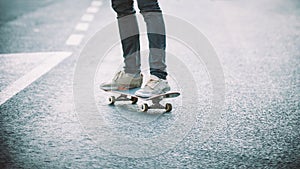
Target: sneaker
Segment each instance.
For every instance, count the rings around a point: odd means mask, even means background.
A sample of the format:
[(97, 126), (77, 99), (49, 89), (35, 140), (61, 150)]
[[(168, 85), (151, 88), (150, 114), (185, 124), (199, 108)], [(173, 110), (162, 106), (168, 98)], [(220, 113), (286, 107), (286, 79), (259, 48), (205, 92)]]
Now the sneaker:
[(160, 94), (165, 93), (169, 91), (170, 91), (170, 87), (167, 81), (168, 80), (164, 80), (152, 75), (151, 74), (150, 79), (145, 85), (143, 88), (135, 92), (135, 95), (141, 97), (151, 97), (151, 96)]
[(138, 75), (126, 73), (123, 71), (121, 71), (117, 73), (111, 82), (102, 83), (100, 86), (101, 89), (106, 90), (127, 90), (135, 88), (137, 88), (141, 87), (143, 81), (143, 77), (142, 74)]

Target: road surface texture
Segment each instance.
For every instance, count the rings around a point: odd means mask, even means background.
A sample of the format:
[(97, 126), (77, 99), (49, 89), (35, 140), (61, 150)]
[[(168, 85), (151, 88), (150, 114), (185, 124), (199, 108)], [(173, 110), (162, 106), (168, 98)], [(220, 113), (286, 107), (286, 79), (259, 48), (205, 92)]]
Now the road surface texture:
[[(85, 53), (91, 54), (90, 46), (104, 47), (110, 36), (118, 35), (117, 29), (111, 29), (111, 34), (102, 34), (103, 30), (109, 30), (109, 24), (116, 21), (114, 12), (109, 1), (99, 0), (26, 0), (0, 0), (0, 157), (0, 168), (187, 168), (300, 168), (300, 14), (300, 2), (296, 0), (171, 0), (160, 2), (166, 21), (167, 30), (174, 30), (178, 33), (168, 36), (167, 48), (170, 74), (169, 79), (173, 89), (181, 91), (181, 96), (168, 102), (173, 103), (174, 110), (168, 114), (156, 109), (145, 113), (139, 112), (138, 106), (120, 102), (108, 107), (106, 98), (111, 95), (98, 89), (100, 82), (111, 79), (114, 73), (121, 68), (122, 61), (120, 43), (109, 44), (105, 55), (97, 56), (99, 64), (95, 74), (78, 75), (91, 69), (94, 62), (87, 57), (81, 61)], [(216, 64), (206, 65), (205, 56), (198, 55), (189, 43), (185, 43), (178, 35), (192, 27), (205, 36), (217, 55)], [(75, 87), (90, 77), (93, 77), (94, 87), (92, 96), (82, 88)], [(216, 88), (213, 73), (214, 68), (221, 70), (218, 75), (221, 89)], [(145, 34), (141, 36), (143, 56), (147, 54), (147, 40)], [(142, 57), (143, 72), (147, 78), (147, 57)], [(184, 24), (168, 24), (168, 17), (175, 18), (175, 22)], [(104, 38), (92, 43), (95, 36)], [(194, 37), (190, 33), (181, 37)], [(214, 94), (222, 100), (215, 101)], [(198, 35), (193, 39), (198, 44)], [(83, 63), (83, 69), (77, 68)], [(205, 44), (202, 40), (199, 44)]]

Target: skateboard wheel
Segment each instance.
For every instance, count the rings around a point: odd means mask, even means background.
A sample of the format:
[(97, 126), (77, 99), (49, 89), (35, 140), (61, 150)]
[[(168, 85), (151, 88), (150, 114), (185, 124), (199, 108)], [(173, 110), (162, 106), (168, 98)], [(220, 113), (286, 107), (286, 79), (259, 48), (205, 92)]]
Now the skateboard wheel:
[(165, 106), (166, 112), (168, 112), (172, 111), (172, 105), (169, 103), (168, 102)]
[(114, 98), (116, 97), (113, 96), (109, 97), (108, 102), (109, 100), (109, 105), (113, 105), (114, 104), (116, 99)]
[(136, 104), (138, 102), (138, 98), (134, 97), (130, 97), (132, 98), (130, 99), (132, 102), (132, 104)]
[(141, 110), (143, 112), (147, 112), (149, 108), (148, 104), (144, 103), (143, 105), (142, 103)]

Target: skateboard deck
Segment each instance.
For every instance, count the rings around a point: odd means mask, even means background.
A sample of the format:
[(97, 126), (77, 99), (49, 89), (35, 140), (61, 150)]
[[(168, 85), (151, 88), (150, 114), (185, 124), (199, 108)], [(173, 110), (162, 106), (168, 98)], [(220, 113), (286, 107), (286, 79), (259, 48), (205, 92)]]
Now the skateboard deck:
[[(177, 91), (170, 91), (162, 94), (154, 95), (150, 97), (144, 97), (136, 96), (135, 93), (136, 91), (140, 89), (141, 88), (134, 88), (136, 89), (124, 90), (107, 90), (101, 89), (104, 90), (106, 92), (114, 93), (120, 95), (116, 97), (114, 96), (110, 96), (108, 99), (110, 105), (115, 105), (113, 104), (117, 101), (131, 101), (132, 104), (135, 104), (139, 101), (137, 100), (141, 100), (143, 103), (141, 106), (141, 111), (146, 112), (150, 109), (164, 109), (167, 111), (165, 112), (170, 112), (172, 109), (172, 104), (168, 103), (164, 104), (166, 105), (164, 106), (159, 103), (164, 99), (173, 98), (177, 97), (181, 94)], [(146, 102), (148, 101), (152, 101), (152, 105), (149, 106)]]

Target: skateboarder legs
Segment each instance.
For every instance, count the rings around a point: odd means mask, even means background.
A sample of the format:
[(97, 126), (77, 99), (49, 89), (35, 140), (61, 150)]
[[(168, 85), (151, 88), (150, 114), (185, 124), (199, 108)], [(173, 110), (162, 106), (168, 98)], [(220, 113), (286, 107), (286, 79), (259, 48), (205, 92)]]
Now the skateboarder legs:
[[(117, 14), (118, 23), (122, 46), (124, 62), (124, 70), (117, 73), (111, 82), (101, 84), (101, 88), (105, 88), (111, 90), (129, 89), (141, 87), (143, 80), (143, 75), (141, 74), (140, 51), (139, 30), (134, 7), (133, 0), (112, 0), (112, 7)], [(157, 0), (137, 0), (138, 7), (146, 22), (149, 45), (149, 55), (150, 79), (142, 89), (138, 90), (135, 94), (142, 97), (149, 97), (156, 94), (160, 94), (169, 91), (170, 87), (166, 78), (168, 74), (166, 70), (166, 65), (165, 61), (166, 53), (165, 55), (166, 44), (165, 27), (161, 9), (160, 8)]]

